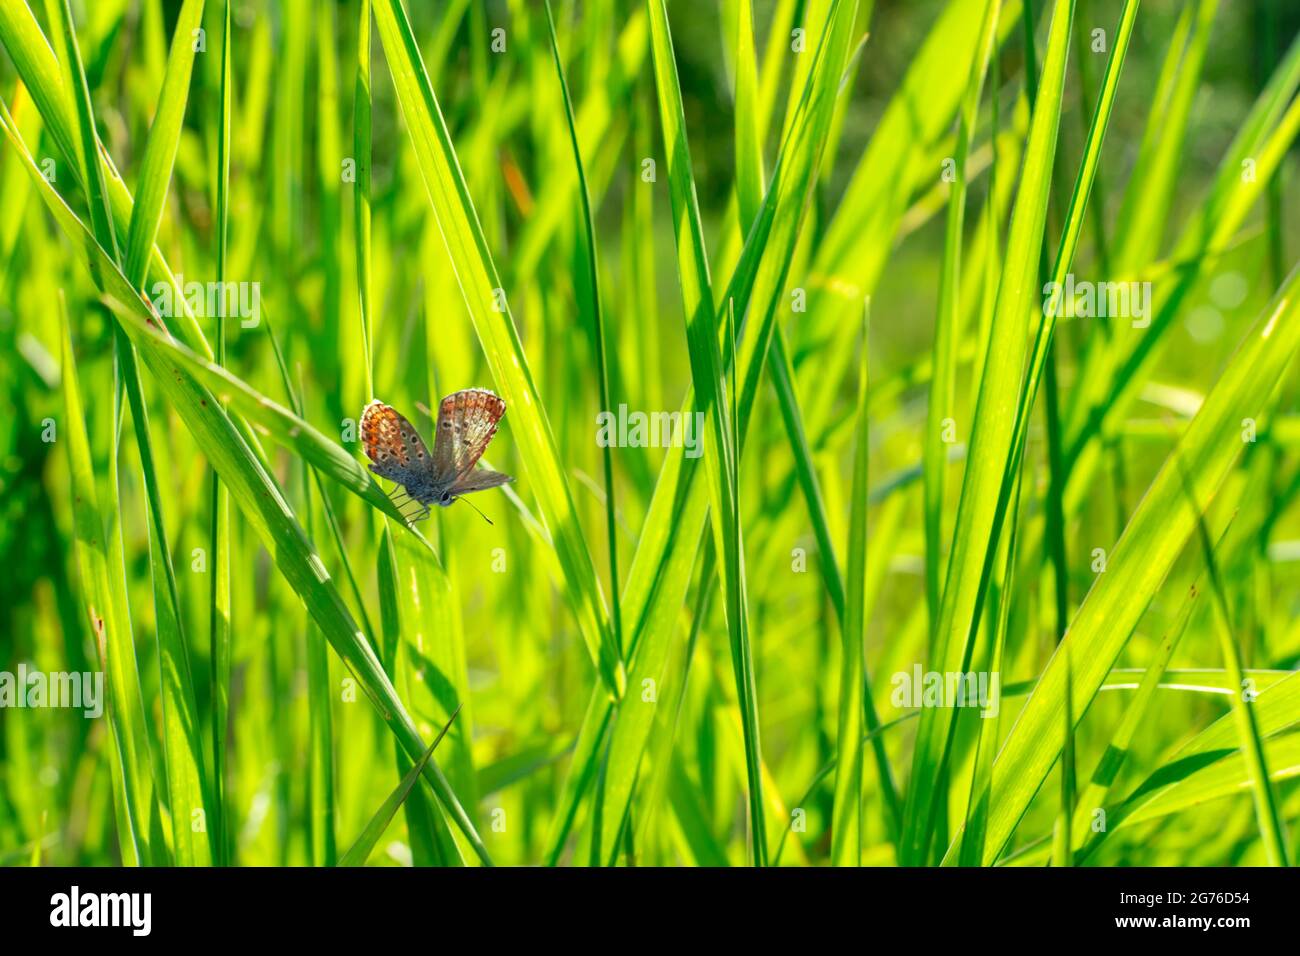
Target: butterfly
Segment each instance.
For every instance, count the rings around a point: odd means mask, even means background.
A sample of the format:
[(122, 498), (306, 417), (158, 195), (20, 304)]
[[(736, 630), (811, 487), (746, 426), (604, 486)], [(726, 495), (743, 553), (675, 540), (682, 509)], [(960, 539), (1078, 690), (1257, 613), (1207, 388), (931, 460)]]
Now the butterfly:
[(431, 453), (412, 424), (394, 408), (377, 400), (371, 401), (363, 411), (360, 424), (362, 443), (373, 473), (398, 483), (402, 489), (394, 499), (400, 509), (413, 501), (419, 508), (405, 517), (416, 522), (429, 516), (431, 503), (447, 507), (463, 495), (499, 486), (514, 480), (511, 476), (485, 468), (475, 467), (495, 433), (506, 408), (505, 402), (491, 391), (473, 388), (454, 392), (441, 400), (438, 411), (434, 447)]

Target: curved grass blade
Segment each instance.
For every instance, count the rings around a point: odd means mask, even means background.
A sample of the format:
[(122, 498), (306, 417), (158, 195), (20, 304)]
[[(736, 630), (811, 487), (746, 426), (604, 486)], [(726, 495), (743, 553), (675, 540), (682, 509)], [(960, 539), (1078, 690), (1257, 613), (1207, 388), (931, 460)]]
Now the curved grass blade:
[(1187, 499), (1195, 517), (1196, 534), (1204, 557), (1211, 590), (1214, 627), (1232, 694), (1231, 714), (1238, 733), (1238, 741), (1250, 772), (1257, 822), (1269, 865), (1288, 866), (1287, 841), (1279, 813), (1278, 801), (1269, 783), (1269, 774), (1260, 729), (1248, 683), (1244, 680), (1233, 620), (1211, 540), (1203, 517), (1197, 506), (1189, 477), (1176, 450), (1174, 463), (1177, 467)]
[[(999, 488), (1005, 479), (1013, 441), (1012, 427), (1028, 345), (1025, 319), (1032, 311), (1060, 114), (1074, 0), (1057, 0), (1053, 12), (1047, 50), (1007, 246), (985, 366), (982, 372), (966, 470), (959, 501), (954, 541), (934, 644), (932, 669), (945, 673), (967, 672), (987, 577), (989, 553), (996, 550), (995, 521)], [(949, 708), (927, 708), (922, 714), (905, 811), (900, 863), (919, 866), (928, 859), (937, 808), (945, 803), (941, 788), (955, 724), (955, 713)]]
[(110, 766), (121, 856), (125, 865), (148, 865), (150, 861), (147, 819), (151, 800), (139, 784), (148, 778), (148, 770), (141, 765), (148, 761), (147, 738), (133, 639), (119, 609), (127, 595), (117, 593), (109, 569), (109, 552), (103, 517), (98, 505), (93, 468), (65, 301), (60, 293), (59, 302), (63, 404), (71, 480), (73, 528), (77, 560), (80, 569), (83, 608), (106, 679), (105, 686), (111, 733)]
[(706, 469), (710, 476), (715, 548), (725, 557), (721, 566), (734, 671), (744, 731), (752, 855), (756, 866), (766, 866), (767, 846), (765, 807), (762, 791), (761, 749), (743, 565), (736, 547), (739, 531), (735, 524), (737, 489), (734, 484), (734, 461), (740, 450), (733, 443), (723, 382), (723, 366), (714, 314), (708, 263), (686, 136), (684, 115), (666, 8), (661, 0), (647, 0), (651, 25), (651, 44), (664, 141), (667, 145), (670, 183), (678, 254), (678, 270), (687, 325), (689, 351), (698, 412), (708, 421), (712, 453), (706, 455)]
[(299, 455), (321, 474), (332, 479), (417, 535), (370, 472), (345, 449), (292, 411), (254, 389), (219, 364), (203, 358), (144, 318), (144, 313), (130, 308), (123, 315), (123, 320), (141, 334), (147, 335), (179, 365), (205, 387), (213, 390), (220, 401), (243, 415), (270, 437)]
[(988, 0), (985, 11), (968, 84), (959, 115), (959, 129), (954, 159), (956, 177), (950, 187), (944, 248), (941, 264), (938, 304), (924, 448), (924, 484), (926, 555), (926, 594), (932, 633), (938, 626), (943, 561), (942, 526), (949, 444), (944, 441), (944, 419), (955, 418), (953, 404), (956, 390), (957, 344), (961, 336), (961, 314), (960, 301), (962, 244), (967, 188), (967, 164), (985, 77), (990, 60), (1002, 0)]
[(1255, 323), (1188, 428), (1142, 500), (1109, 558), (1106, 574), (1099, 575), (1038, 682), (995, 762), (985, 864), (997, 858), (1059, 755), (1064, 685), (1062, 649), (1070, 645), (1076, 722), (1081, 719), (1145, 609), (1194, 530), (1197, 517), (1184, 498), (1180, 468), (1185, 469), (1197, 512), (1203, 512), (1241, 452), (1240, 423), (1243, 418), (1260, 418), (1300, 343), (1300, 271), (1298, 267)]
[[(806, 806), (817, 788), (825, 780), (837, 769), (838, 761), (836, 757), (832, 757), (816, 773), (801, 797), (792, 806)], [(863, 746), (881, 736), (884, 732), (919, 716), (919, 709), (881, 725), (863, 736), (860, 742)], [(779, 865), (790, 828), (785, 828), (773, 854), (773, 866)]]
[(1186, 630), (1199, 592), (1194, 585), (1189, 590), (1177, 615), (1160, 644), (1157, 655), (1143, 674), (1134, 698), (1129, 703), (1123, 720), (1113, 733), (1087, 785), (1079, 797), (1072, 826), (1072, 844), (1080, 848), (1088, 837), (1091, 827), (1093, 808), (1103, 808), (1114, 783), (1128, 756), (1128, 750), (1166, 672), (1167, 665)]
[[(560, 56), (559, 46), (549, 0), (544, 0), (552, 55), (561, 91), (578, 180), (578, 191), (583, 209), (584, 243), (589, 283), (586, 299), (591, 315), (596, 357), (601, 408), (607, 411), (615, 407), (610, 391), (609, 361), (606, 354), (606, 337), (600, 291), (596, 233), (590, 198), (568, 86)], [(613, 636), (615, 645), (621, 656), (623, 646), (616, 524), (616, 505), (611, 444), (605, 442), (602, 449), (606, 514), (607, 544), (609, 554)]]
[[(162, 498), (157, 479), (151, 431), (134, 349), (120, 326), (114, 329), (115, 353), (131, 411), (147, 498), (148, 538), (162, 699), (164, 775), (171, 821), (172, 857), (178, 866), (207, 865), (212, 861), (207, 822), (209, 814), (196, 702), (168, 537), (164, 524)], [(73, 88), (82, 158), (83, 180), (87, 183), (90, 214), (100, 246), (120, 258), (108, 201), (87, 83), (67, 0), (52, 5), (54, 32), (62, 40), (66, 53), (63, 65), (66, 82)], [(164, 120), (159, 138), (169, 135), (165, 118), (168, 112), (176, 117), (177, 128), (184, 111), (184, 88), (177, 103), (174, 88), (171, 101), (164, 100), (159, 114)], [(149, 169), (149, 176), (166, 176), (171, 170)], [(141, 179), (146, 189), (154, 188), (149, 179)], [(163, 181), (160, 191), (165, 194), (167, 183)]]
[(735, 144), (736, 189), (741, 221), (747, 229), (757, 216), (762, 202), (764, 177), (761, 133), (764, 123), (759, 114), (757, 70), (752, 6), (750, 0), (728, 0), (723, 4), (729, 44), (732, 49), (734, 78), (734, 108), (736, 119)]
[(511, 409), (515, 437), (542, 514), (554, 541), (567, 582), (566, 592), (572, 604), (589, 653), (609, 693), (617, 700), (624, 693), (626, 677), (598, 580), (581, 529), (559, 453), (490, 252), (456, 156), (454, 148), (401, 0), (378, 0), (374, 14), (413, 147), (446, 248), (494, 380)]
[[(169, 402), (228, 487), (233, 498), (274, 559), (286, 579), (342, 659), (347, 664), (409, 756), (416, 758), (425, 750), (421, 738), (363, 632), (357, 626), (321, 560), (277, 487), (213, 394), (169, 359), (170, 353), (158, 346), (155, 334), (141, 330), (158, 324), (148, 302), (135, 290), (40, 173), (6, 111), (2, 111), (0, 121), (51, 212), (77, 248), (87, 256), (87, 268), (105, 281), (105, 300), (122, 321)], [(469, 818), (435, 761), (424, 769), (438, 798), (485, 865), (492, 862)]]
[(339, 867), (363, 866), (399, 808), (403, 805), (425, 768), (433, 753), (451, 726), (460, 710), (459, 705), (437, 736), (401, 780), (398, 786), (376, 812), (354, 843), (338, 862)]
[[(159, 103), (146, 143), (127, 237), (125, 273), (134, 286), (140, 287), (147, 277), (150, 259), (169, 187), (183, 123), (197, 44), (193, 38), (203, 20), (204, 0), (185, 0), (177, 19)], [(222, 36), (223, 80), (228, 76), (228, 36)]]
[[(795, 247), (807, 197), (806, 191), (788, 183), (808, 183), (808, 178), (802, 174), (783, 179), (779, 170), (792, 165), (798, 170), (814, 168), (817, 149), (803, 138), (815, 136), (818, 127), (807, 119), (810, 101), (828, 109), (827, 97), (837, 92), (841, 61), (818, 50), (820, 95), (814, 97), (814, 85), (809, 85), (800, 104), (805, 117), (798, 125), (798, 135), (787, 138), (778, 157), (775, 183), (768, 189), (759, 217), (749, 231), (742, 255), (724, 296), (723, 307), (744, 316), (752, 301), (761, 302), (768, 334), (774, 327), (775, 291), (782, 288)], [(680, 446), (668, 450), (657, 480), (626, 583), (622, 608), (627, 622), (641, 622), (672, 542), (669, 532), (683, 525), (690, 511), (694, 538), (698, 541), (704, 529), (710, 490), (695, 481), (697, 460), (685, 458)], [(587, 709), (548, 844), (547, 863), (552, 866), (558, 860), (584, 791), (595, 775), (595, 761), (605, 731), (613, 715), (610, 705), (592, 700)], [(760, 370), (754, 363), (761, 350), (753, 344), (740, 356), (744, 388), (739, 397), (739, 433), (742, 444), (757, 391)], [(628, 657), (634, 660), (642, 634), (639, 625), (632, 626)], [(846, 49), (850, 17), (839, 22), (839, 51)], [(694, 413), (695, 403), (692, 389), (682, 403), (682, 416)], [(882, 749), (876, 750), (883, 780), (890, 781)], [(869, 725), (876, 720), (873, 708), (866, 713)], [(674, 788), (674, 806), (679, 808)]]
[[(1112, 816), (1111, 831), (1144, 822), (1194, 807), (1215, 799), (1252, 790), (1255, 779), (1255, 769), (1245, 753), (1239, 752), (1205, 766), (1190, 765), (1158, 792), (1144, 799), (1136, 800)], [(1300, 733), (1267, 741), (1267, 762), (1270, 767), (1268, 781), (1279, 782), (1300, 776)]]

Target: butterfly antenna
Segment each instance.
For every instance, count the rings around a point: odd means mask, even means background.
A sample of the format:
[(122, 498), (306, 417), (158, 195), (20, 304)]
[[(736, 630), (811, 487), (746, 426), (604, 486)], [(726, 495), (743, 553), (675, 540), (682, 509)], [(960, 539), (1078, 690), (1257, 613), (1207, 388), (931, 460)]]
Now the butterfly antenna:
[(461, 496), (454, 500), (465, 500), (468, 505), (474, 510), (490, 525), (494, 524), (491, 519), (486, 516), (482, 511), (472, 504), (472, 502), (462, 496)]

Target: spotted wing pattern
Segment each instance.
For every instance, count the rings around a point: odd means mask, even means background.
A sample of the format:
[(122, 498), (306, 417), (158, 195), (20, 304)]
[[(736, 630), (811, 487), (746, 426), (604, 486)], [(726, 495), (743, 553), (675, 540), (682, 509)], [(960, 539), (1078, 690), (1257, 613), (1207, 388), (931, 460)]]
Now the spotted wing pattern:
[(364, 408), (360, 427), (364, 451), (371, 460), (370, 471), (406, 486), (427, 482), (432, 473), (433, 459), (423, 441), (411, 423), (392, 407), (376, 400)]
[(440, 402), (433, 456), (435, 479), (455, 487), (470, 474), (496, 432), (498, 423), (505, 411), (505, 402), (489, 390), (482, 389), (466, 389), (447, 396)]

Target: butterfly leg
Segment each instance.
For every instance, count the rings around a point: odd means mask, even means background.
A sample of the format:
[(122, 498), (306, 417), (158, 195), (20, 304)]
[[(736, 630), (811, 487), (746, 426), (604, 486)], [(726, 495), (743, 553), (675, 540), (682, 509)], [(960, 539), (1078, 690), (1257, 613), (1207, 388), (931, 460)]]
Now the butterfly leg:
[(402, 489), (402, 493), (405, 497), (400, 495), (393, 498), (394, 503), (403, 519), (409, 524), (422, 520), (428, 516), (429, 508), (417, 499), (411, 496)]
[(399, 485), (386, 494), (403, 519), (409, 523), (411, 520), (410, 514), (414, 514), (418, 511), (413, 511), (408, 514), (405, 509), (415, 501), (405, 487)]

